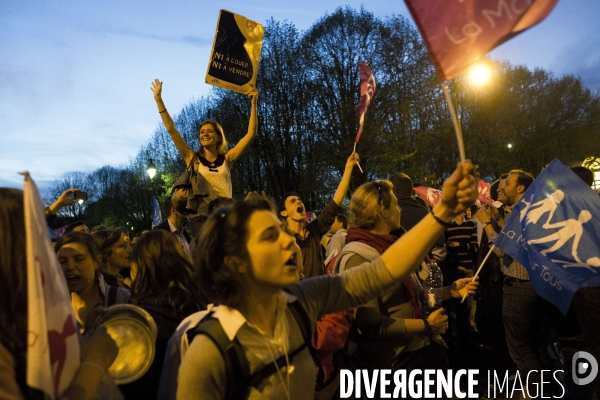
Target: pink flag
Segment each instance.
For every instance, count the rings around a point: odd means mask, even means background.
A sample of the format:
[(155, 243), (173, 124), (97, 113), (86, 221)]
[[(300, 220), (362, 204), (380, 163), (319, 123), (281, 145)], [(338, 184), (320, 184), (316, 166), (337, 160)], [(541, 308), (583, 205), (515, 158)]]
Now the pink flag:
[(359, 126), (355, 141), (355, 143), (358, 143), (363, 130), (365, 115), (376, 90), (376, 85), (373, 73), (368, 65), (363, 62), (359, 62), (358, 64), (361, 81), (360, 87), (361, 95), (357, 108), (357, 113), (359, 117)]
[(551, 11), (558, 0), (451, 0), (404, 0), (408, 7), (424, 39), (439, 77), (443, 81), (453, 78), (494, 48), (518, 34), (542, 21)]
[(54, 231), (57, 237), (61, 237), (64, 233), (65, 230), (68, 225), (66, 225), (59, 228), (54, 229)]
[(29, 174), (25, 172), (24, 193), (24, 208), (27, 249), (28, 321), (28, 338), (26, 382), (28, 386), (42, 390), (52, 399), (59, 398), (68, 387), (79, 365), (80, 355), (76, 321), (71, 305), (70, 296), (65, 279), (51, 244), (44, 212), (44, 207), (36, 186)]
[(490, 195), (490, 185), (484, 181), (483, 180), (479, 180), (478, 189), (479, 189), (479, 193), (478, 200), (484, 203), (489, 205), (493, 202)]
[(434, 207), (440, 202), (442, 194), (441, 190), (436, 189), (423, 186), (414, 187), (414, 190), (421, 198), (427, 202), (430, 207)]

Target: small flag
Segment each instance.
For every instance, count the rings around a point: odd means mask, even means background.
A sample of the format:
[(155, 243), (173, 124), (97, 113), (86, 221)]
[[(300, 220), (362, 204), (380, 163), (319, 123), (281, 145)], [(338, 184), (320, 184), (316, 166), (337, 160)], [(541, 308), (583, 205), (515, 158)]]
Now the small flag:
[(493, 202), (491, 198), (490, 189), (490, 184), (489, 184), (482, 180), (479, 180), (478, 188), (479, 192), (478, 200), (483, 203), (489, 205)]
[(494, 48), (540, 22), (551, 12), (558, 0), (499, 1), (495, 0), (468, 0), (450, 1), (428, 0), (404, 0), (408, 7), (422, 35), (441, 81), (451, 79), (459, 74)]
[(53, 399), (61, 397), (70, 384), (80, 363), (80, 352), (76, 320), (72, 309), (70, 296), (64, 275), (52, 247), (44, 213), (44, 206), (34, 181), (25, 172), (24, 191), (24, 208), (27, 249), (28, 321), (28, 340), (26, 381), (28, 386), (41, 390)]
[(566, 315), (574, 293), (581, 287), (600, 286), (600, 197), (568, 168), (555, 158), (534, 181), (513, 208), (510, 216), (498, 238), (494, 244), (527, 268), (533, 288), (541, 296), (554, 304)]
[(376, 90), (376, 85), (373, 73), (367, 63), (359, 62), (358, 66), (361, 79), (360, 87), (361, 95), (357, 108), (357, 112), (359, 119), (359, 126), (355, 141), (357, 144), (363, 131), (364, 121), (366, 113)]
[(441, 200), (442, 193), (441, 190), (436, 189), (423, 186), (414, 187), (414, 191), (424, 200), (425, 200), (430, 207), (435, 207)]
[(162, 223), (162, 219), (160, 206), (155, 196), (153, 196), (152, 205), (152, 228), (156, 227)]

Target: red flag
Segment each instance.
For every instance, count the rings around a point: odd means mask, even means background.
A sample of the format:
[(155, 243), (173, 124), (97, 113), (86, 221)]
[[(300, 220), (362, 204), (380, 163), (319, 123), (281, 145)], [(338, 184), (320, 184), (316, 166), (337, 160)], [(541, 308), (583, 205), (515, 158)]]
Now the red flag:
[(28, 340), (26, 382), (28, 386), (42, 390), (51, 399), (60, 398), (69, 385), (79, 365), (80, 353), (75, 317), (71, 305), (71, 301), (66, 281), (51, 244), (44, 213), (44, 206), (36, 186), (29, 174), (25, 172), (24, 193), (24, 205), (27, 251), (28, 319)]
[(365, 115), (376, 90), (376, 85), (373, 73), (367, 63), (359, 62), (358, 64), (361, 81), (360, 87), (361, 95), (357, 108), (357, 113), (359, 117), (359, 128), (356, 136), (355, 143), (359, 142), (363, 129)]
[(414, 187), (414, 191), (424, 200), (425, 200), (430, 207), (434, 207), (441, 201), (442, 191), (437, 189), (422, 186)]
[(493, 202), (490, 195), (490, 185), (484, 181), (483, 180), (479, 180), (478, 189), (479, 189), (479, 193), (478, 200), (484, 203), (489, 205)]
[(404, 0), (408, 7), (423, 37), (441, 81), (452, 79), (491, 50), (520, 33), (542, 21), (551, 11), (558, 0), (452, 0)]

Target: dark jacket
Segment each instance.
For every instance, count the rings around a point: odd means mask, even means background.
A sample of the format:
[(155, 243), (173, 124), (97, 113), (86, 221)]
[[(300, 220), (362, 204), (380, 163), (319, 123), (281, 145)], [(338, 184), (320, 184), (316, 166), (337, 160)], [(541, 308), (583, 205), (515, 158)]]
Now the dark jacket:
[[(398, 199), (398, 204), (402, 210), (401, 215), (401, 227), (408, 231), (424, 218), (429, 212), (426, 208), (421, 205), (417, 200), (412, 197), (403, 197)], [(443, 233), (436, 239), (435, 244), (440, 247), (445, 246), (445, 237)], [(398, 230), (390, 232), (393, 235), (400, 236)]]
[[(158, 225), (153, 228), (154, 229), (161, 229), (166, 231), (171, 232), (171, 229), (167, 219), (165, 221)], [(184, 237), (185, 237), (188, 243), (192, 242), (191, 241), (191, 235), (184, 229), (182, 229)]]
[(299, 234), (295, 234), (296, 242), (301, 249), (304, 267), (304, 274), (306, 278), (323, 275), (325, 270), (323, 253), (321, 249), (321, 239), (324, 234), (328, 232), (335, 220), (335, 218), (342, 210), (340, 206), (333, 200), (326, 205), (318, 217), (306, 226), (307, 233), (306, 238), (302, 238)]
[(146, 298), (138, 305), (150, 314), (153, 318), (157, 327), (157, 336), (155, 344), (155, 357), (148, 371), (139, 379), (131, 383), (118, 386), (126, 399), (156, 399), (162, 371), (167, 344), (171, 336), (175, 331), (180, 322), (189, 315), (200, 310), (194, 309), (185, 309), (181, 312), (176, 312), (165, 304), (159, 304), (155, 298)]

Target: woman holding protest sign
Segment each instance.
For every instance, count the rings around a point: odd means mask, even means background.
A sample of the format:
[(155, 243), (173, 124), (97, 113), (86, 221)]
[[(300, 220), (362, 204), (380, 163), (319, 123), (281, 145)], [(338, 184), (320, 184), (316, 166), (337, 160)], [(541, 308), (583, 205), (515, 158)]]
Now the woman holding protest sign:
[(151, 87), (161, 118), (177, 149), (183, 158), (187, 167), (205, 179), (206, 185), (199, 185), (206, 188), (206, 192), (202, 194), (202, 200), (193, 211), (192, 216), (208, 215), (207, 208), (209, 202), (217, 197), (232, 197), (232, 187), (230, 171), (232, 166), (248, 147), (256, 135), (257, 131), (257, 105), (258, 93), (255, 89), (249, 92), (248, 96), (251, 100), (251, 112), (246, 135), (232, 148), (228, 150), (228, 144), (223, 130), (220, 124), (213, 120), (207, 120), (200, 123), (198, 134), (200, 148), (196, 153), (183, 139), (168, 111), (161, 97), (162, 81), (155, 79)]
[[(294, 238), (282, 230), (280, 221), (266, 202), (239, 202), (214, 212), (204, 226), (197, 249), (196, 262), (199, 283), (211, 299), (221, 305), (210, 315), (219, 322), (229, 338), (236, 337), (249, 366), (251, 380), (244, 384), (241, 396), (235, 398), (267, 398), (312, 399), (316, 375), (315, 366), (306, 344), (314, 330), (316, 320), (323, 315), (363, 304), (410, 275), (423, 259), (447, 223), (473, 203), (477, 197), (477, 182), (470, 173), (471, 163), (461, 163), (444, 185), (441, 203), (417, 225), (387, 249), (380, 257), (335, 276), (328, 275), (299, 280), (294, 248)], [(241, 383), (230, 380), (224, 357), (215, 343), (201, 330), (194, 328), (196, 332), (183, 356), (179, 370), (177, 399), (225, 398), (231, 387)]]

